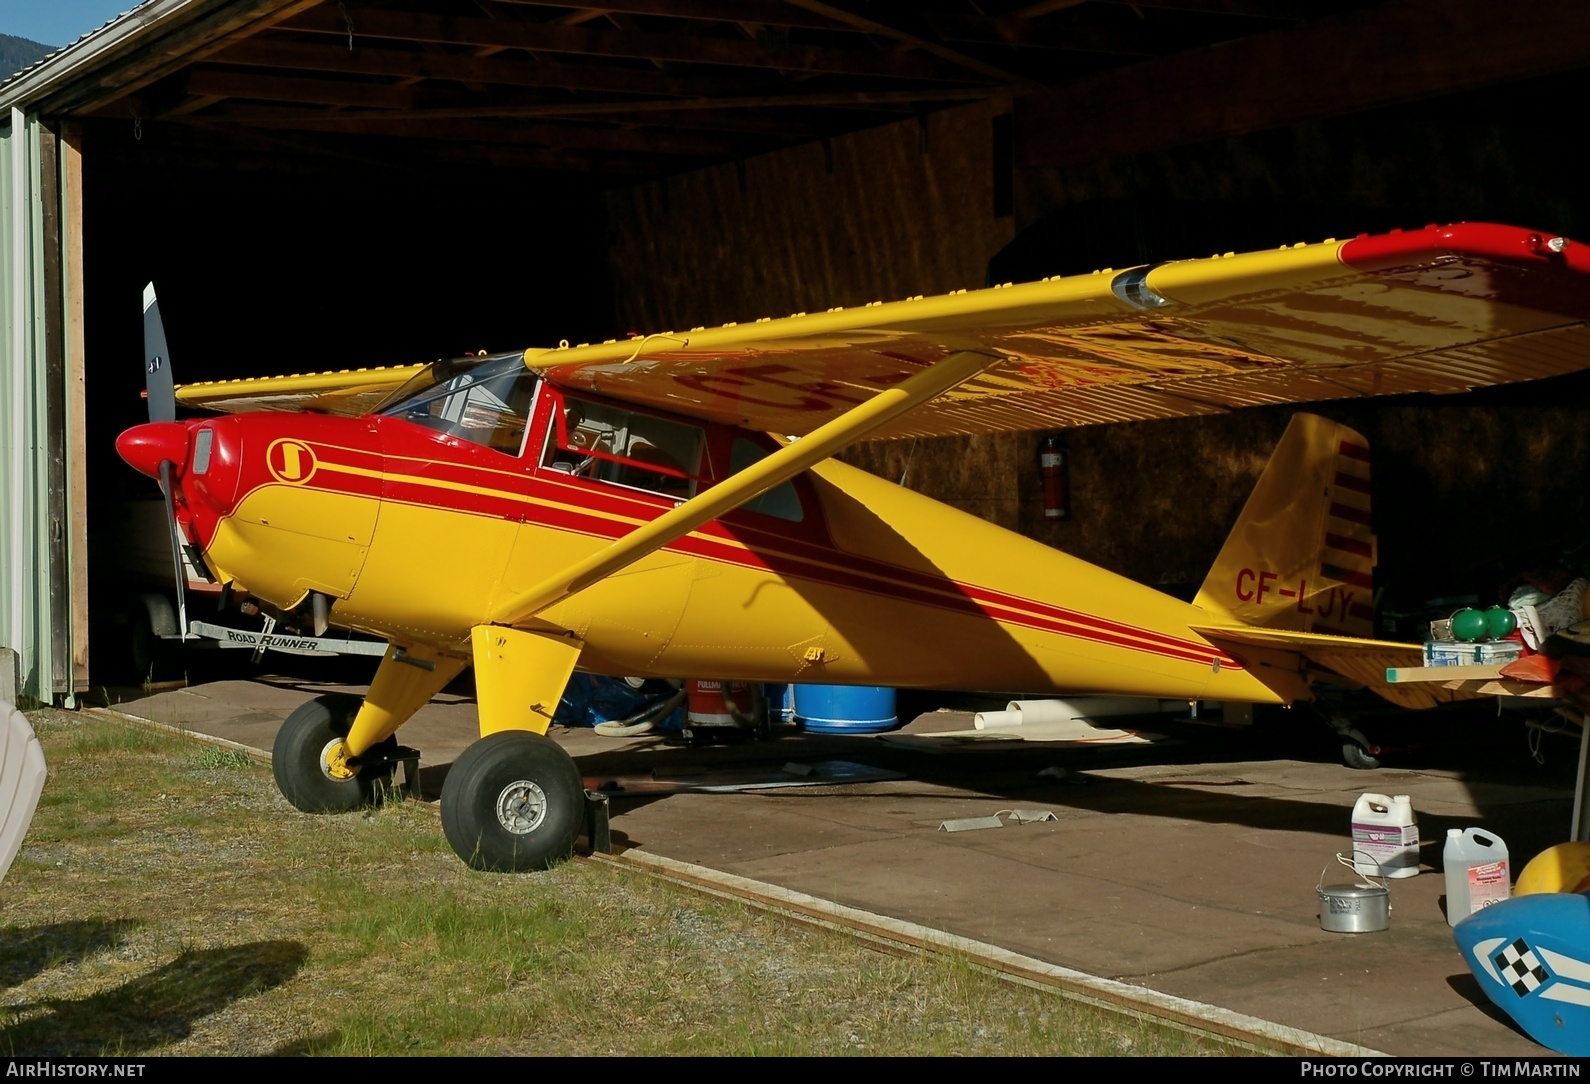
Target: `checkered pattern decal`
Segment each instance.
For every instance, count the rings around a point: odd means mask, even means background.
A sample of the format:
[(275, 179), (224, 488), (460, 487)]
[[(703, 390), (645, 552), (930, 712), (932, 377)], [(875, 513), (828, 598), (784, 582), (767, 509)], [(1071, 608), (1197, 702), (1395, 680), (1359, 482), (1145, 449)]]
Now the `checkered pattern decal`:
[(1492, 957), (1503, 980), (1521, 997), (1527, 996), (1552, 977), (1534, 952), (1523, 939), (1519, 938)]

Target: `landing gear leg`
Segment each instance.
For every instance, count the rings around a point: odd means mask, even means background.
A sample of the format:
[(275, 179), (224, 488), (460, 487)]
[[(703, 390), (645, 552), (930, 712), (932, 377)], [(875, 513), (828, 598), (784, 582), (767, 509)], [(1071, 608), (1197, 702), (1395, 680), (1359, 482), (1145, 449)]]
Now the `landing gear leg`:
[(473, 630), (472, 643), (482, 738), (464, 752), (448, 772), (440, 799), (443, 831), (456, 854), (474, 869), (505, 872), (547, 869), (570, 855), (584, 818), (584, 785), (573, 759), (545, 733), (583, 645), (580, 640), (495, 626), (480, 626)]

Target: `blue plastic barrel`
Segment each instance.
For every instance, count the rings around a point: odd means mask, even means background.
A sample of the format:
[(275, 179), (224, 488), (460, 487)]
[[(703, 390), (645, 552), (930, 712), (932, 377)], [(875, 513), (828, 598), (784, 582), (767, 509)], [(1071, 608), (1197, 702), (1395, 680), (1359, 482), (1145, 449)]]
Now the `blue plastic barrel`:
[(796, 721), (809, 731), (827, 733), (873, 733), (891, 730), (899, 726), (896, 710), (896, 691), (892, 688), (856, 686), (797, 685), (793, 686), (794, 713)]

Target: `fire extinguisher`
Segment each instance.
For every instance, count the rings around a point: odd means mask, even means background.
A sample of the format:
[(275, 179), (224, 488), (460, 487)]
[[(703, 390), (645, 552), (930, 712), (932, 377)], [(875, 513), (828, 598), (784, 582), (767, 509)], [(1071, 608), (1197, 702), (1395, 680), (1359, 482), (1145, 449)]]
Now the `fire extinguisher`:
[(1042, 438), (1038, 445), (1038, 460), (1043, 489), (1045, 518), (1053, 520), (1069, 518), (1069, 500), (1066, 452), (1057, 436), (1050, 435)]

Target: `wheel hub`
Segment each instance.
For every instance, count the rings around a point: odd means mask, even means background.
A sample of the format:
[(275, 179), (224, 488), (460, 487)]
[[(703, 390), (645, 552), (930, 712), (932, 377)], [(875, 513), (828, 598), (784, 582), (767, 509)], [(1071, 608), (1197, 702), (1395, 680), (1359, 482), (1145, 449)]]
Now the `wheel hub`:
[(320, 755), (320, 767), (326, 777), (335, 781), (342, 782), (353, 779), (358, 770), (349, 763), (350, 758), (346, 744), (341, 738), (335, 738), (324, 747)]
[(509, 832), (518, 835), (526, 835), (536, 830), (546, 818), (548, 804), (546, 794), (538, 784), (530, 780), (522, 779), (508, 784), (500, 793), (496, 803), (496, 815), (503, 828)]

